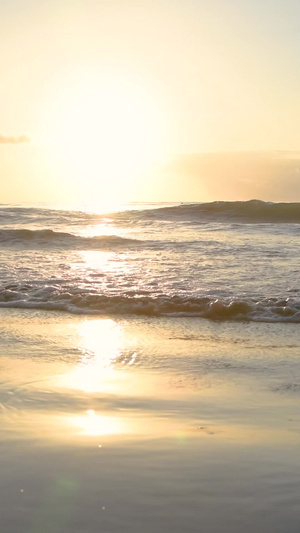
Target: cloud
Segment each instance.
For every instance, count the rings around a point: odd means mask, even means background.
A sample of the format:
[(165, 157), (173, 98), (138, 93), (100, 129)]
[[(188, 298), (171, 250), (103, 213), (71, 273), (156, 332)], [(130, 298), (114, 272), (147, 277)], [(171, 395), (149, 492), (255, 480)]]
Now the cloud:
[(5, 136), (0, 134), (0, 144), (17, 144), (29, 142), (29, 138), (24, 135), (17, 137), (9, 136)]
[(274, 201), (300, 201), (300, 151), (271, 151), (269, 152), (234, 152), (191, 154), (183, 154), (168, 162), (164, 169), (164, 171), (172, 182), (176, 189), (186, 191), (186, 200), (205, 201), (216, 200), (245, 200), (253, 198)]

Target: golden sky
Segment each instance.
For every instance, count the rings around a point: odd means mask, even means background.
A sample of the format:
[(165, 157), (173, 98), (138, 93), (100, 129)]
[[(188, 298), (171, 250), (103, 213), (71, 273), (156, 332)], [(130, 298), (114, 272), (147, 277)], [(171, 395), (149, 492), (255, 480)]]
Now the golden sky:
[(1, 53), (0, 190), (2, 202), (73, 201), (103, 199), (157, 201), (195, 201), (219, 199), (248, 199), (252, 197), (274, 200), (300, 200), (299, 179), (300, 98), (300, 36), (299, 32), (300, 4), (298, 0), (63, 0), (11, 0), (0, 4), (0, 35)]

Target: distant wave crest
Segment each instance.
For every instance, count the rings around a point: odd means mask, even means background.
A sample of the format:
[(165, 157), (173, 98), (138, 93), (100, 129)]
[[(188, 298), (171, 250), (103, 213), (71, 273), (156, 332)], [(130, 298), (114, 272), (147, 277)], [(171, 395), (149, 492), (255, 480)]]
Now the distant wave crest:
[(26, 283), (11, 283), (0, 287), (0, 307), (27, 308), (62, 311), (71, 313), (88, 314), (123, 315), (158, 316), (174, 316), (199, 317), (216, 320), (287, 322), (300, 323), (300, 300), (289, 298), (280, 299), (272, 298), (265, 298), (261, 300), (232, 298), (217, 299), (212, 297), (195, 297), (178, 295), (172, 296), (164, 295), (153, 297), (149, 295), (140, 296), (112, 295), (100, 294), (91, 289), (91, 291), (72, 286), (63, 286), (57, 283), (43, 285)]
[(136, 246), (143, 242), (136, 239), (126, 238), (114, 235), (104, 235), (92, 237), (84, 237), (65, 232), (58, 232), (50, 229), (36, 230), (26, 229), (8, 229), (0, 230), (0, 242), (1, 246), (12, 247), (41, 248), (40, 247), (48, 248), (71, 249), (81, 249), (79, 250), (113, 248), (125, 246)]
[(300, 223), (300, 203), (278, 203), (266, 202), (258, 200), (251, 200), (249, 201), (236, 201), (232, 202), (226, 201), (217, 201), (209, 203), (183, 204), (176, 206), (165, 207), (143, 211), (143, 217), (148, 218), (158, 218), (162, 219), (175, 218), (194, 221), (228, 221), (262, 223)]
[(101, 222), (116, 223), (127, 226), (148, 222), (168, 220), (173, 221), (182, 221), (194, 223), (226, 222), (249, 223), (300, 223), (300, 202), (288, 203), (275, 203), (258, 200), (250, 200), (248, 201), (217, 201), (205, 203), (183, 203), (179, 204), (147, 206), (147, 208), (136, 209), (133, 204), (124, 210), (103, 214), (80, 211), (71, 211), (42, 208), (33, 208), (0, 206), (0, 224), (19, 225), (35, 223), (48, 227), (49, 223), (53, 222), (57, 225), (87, 225)]

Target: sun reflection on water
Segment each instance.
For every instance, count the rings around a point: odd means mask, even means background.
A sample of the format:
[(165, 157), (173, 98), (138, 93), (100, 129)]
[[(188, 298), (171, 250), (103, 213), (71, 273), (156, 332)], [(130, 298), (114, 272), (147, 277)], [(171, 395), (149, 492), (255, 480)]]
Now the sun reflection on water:
[(82, 353), (78, 366), (66, 376), (66, 380), (68, 388), (75, 388), (87, 392), (94, 392), (103, 391), (108, 392), (112, 385), (114, 371), (113, 364), (121, 351), (122, 345), (122, 330), (121, 326), (111, 319), (98, 319), (94, 320), (87, 320), (80, 324), (78, 331), (79, 335), (79, 339), (78, 346)]
[(121, 434), (122, 433), (126, 433), (126, 423), (119, 418), (111, 416), (103, 416), (98, 414), (93, 410), (91, 409), (86, 411), (84, 415), (76, 417), (71, 421), (79, 428), (80, 434), (88, 436), (101, 436)]

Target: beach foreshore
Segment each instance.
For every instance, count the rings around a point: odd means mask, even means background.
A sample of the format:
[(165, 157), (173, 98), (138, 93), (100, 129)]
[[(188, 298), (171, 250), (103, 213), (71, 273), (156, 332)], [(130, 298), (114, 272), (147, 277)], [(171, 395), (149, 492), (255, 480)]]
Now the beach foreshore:
[(298, 493), (300, 488), (299, 467), (300, 422), (299, 411), (299, 358), (300, 334), (297, 324), (221, 323), (198, 319), (98, 318), (40, 311), (0, 309), (1, 334), (0, 345), (1, 382), (0, 389), (1, 415), (1, 474), (0, 484), (2, 533), (117, 532), (231, 532), (297, 533), (299, 529)]

